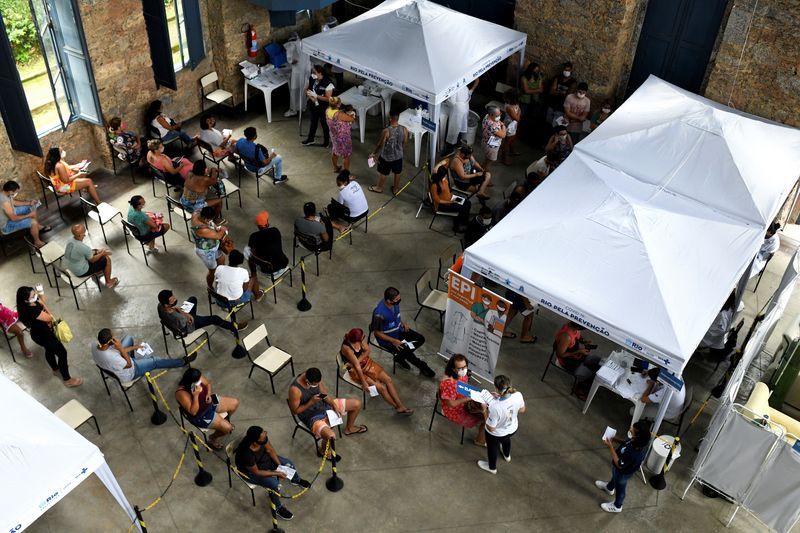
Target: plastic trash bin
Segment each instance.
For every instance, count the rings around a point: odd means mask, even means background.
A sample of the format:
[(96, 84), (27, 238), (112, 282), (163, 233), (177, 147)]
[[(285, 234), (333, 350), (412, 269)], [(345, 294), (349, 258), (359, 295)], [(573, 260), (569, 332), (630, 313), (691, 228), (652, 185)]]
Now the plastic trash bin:
[[(655, 438), (651, 444), (651, 449), (646, 460), (645, 466), (650, 472), (657, 473), (661, 472), (666, 462), (667, 457), (674, 442), (674, 436), (663, 435)], [(681, 455), (681, 444), (678, 443), (671, 459), (670, 468), (674, 462)]]

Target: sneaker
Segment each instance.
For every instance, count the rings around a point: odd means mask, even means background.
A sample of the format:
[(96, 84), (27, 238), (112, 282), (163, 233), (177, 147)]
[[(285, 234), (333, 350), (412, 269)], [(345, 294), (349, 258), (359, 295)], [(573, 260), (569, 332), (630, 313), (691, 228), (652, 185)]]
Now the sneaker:
[(284, 114), (283, 116), (289, 118), (289, 117), (293, 117), (298, 115), (298, 112), (293, 110), (287, 110)]
[(156, 246), (152, 248), (147, 247), (145, 251), (149, 254), (159, 253), (160, 251), (160, 249)]
[(420, 373), (426, 377), (431, 378), (435, 377), (435, 373), (430, 367), (426, 366), (420, 369)]
[(254, 298), (257, 303), (261, 302), (265, 294), (266, 294), (264, 290), (259, 290), (256, 294)]
[(184, 365), (188, 365), (195, 360), (196, 360), (197, 356), (197, 351), (193, 353), (184, 357)]
[(622, 507), (616, 507), (616, 505), (612, 502), (606, 502), (608, 503), (604, 503), (600, 504), (601, 510), (602, 508), (605, 512), (612, 513), (618, 513), (622, 511)]
[(496, 474), (497, 470), (496, 469), (492, 469), (489, 467), (489, 463), (486, 461), (479, 460), (477, 463), (478, 467), (485, 471), (486, 471), (492, 474)]
[(394, 358), (396, 359), (394, 359), (397, 365), (406, 370), (410, 370), (411, 368), (410, 364), (404, 359)]
[(301, 142), (301, 144), (305, 146), (310, 146), (315, 144), (315, 141), (312, 139), (307, 139)]
[(321, 147), (326, 148), (330, 147), (330, 142), (328, 141), (329, 142), (324, 142), (321, 146)]
[(507, 457), (503, 452), (501, 447), (500, 451), (500, 455), (504, 458), (505, 461), (510, 463), (511, 461), (511, 455), (510, 453)]
[(273, 184), (279, 184), (284, 182), (288, 180), (288, 176), (284, 174), (285, 175), (281, 175), (279, 178), (275, 178), (273, 181)]
[(609, 484), (605, 481), (598, 480), (594, 482), (596, 483), (595, 484), (598, 489), (602, 490), (608, 494), (613, 496), (615, 494), (615, 490), (608, 490), (607, 488), (607, 484)]
[(288, 521), (292, 520), (293, 516), (294, 516), (292, 512), (288, 510), (285, 506), (283, 506), (278, 509), (277, 508), (276, 514), (282, 519)]
[(249, 325), (248, 321), (242, 321), (241, 323), (237, 324), (237, 327), (238, 331), (243, 331), (247, 329)]
[(308, 481), (303, 479), (299, 479), (297, 482), (291, 481), (290, 481), (292, 485), (299, 486), (302, 488), (306, 489), (311, 487), (311, 483)]

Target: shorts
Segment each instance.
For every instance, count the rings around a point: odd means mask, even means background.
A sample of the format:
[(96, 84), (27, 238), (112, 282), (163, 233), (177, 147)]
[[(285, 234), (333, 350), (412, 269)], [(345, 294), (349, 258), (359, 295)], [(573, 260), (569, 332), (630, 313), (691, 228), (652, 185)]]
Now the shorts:
[(238, 299), (234, 300), (229, 300), (230, 305), (237, 305), (247, 303), (253, 298), (253, 294), (251, 290), (247, 289), (243, 291), (243, 294)]
[(492, 161), (496, 161), (498, 157), (499, 150), (499, 146), (497, 147), (491, 147), (484, 143), (484, 153), (487, 160)]
[(388, 175), (390, 172), (394, 174), (401, 174), (403, 166), (403, 158), (393, 161), (386, 161), (380, 156), (378, 160), (377, 170), (379, 174), (384, 175)]
[(216, 416), (217, 405), (211, 403), (203, 413), (199, 413), (194, 416), (189, 415), (188, 413), (184, 412), (184, 417), (193, 425), (201, 429), (206, 429), (212, 424)]
[[(311, 431), (317, 438), (321, 438), (321, 434), (322, 430), (326, 427), (330, 428), (328, 419), (326, 414), (326, 416), (313, 421), (311, 425)], [(345, 407), (346, 399), (342, 398), (337, 398), (333, 401), (337, 402), (341, 410), (344, 411)]]
[(215, 270), (217, 266), (217, 259), (223, 255), (218, 246), (208, 250), (200, 249), (196, 248), (195, 251), (196, 254), (201, 260), (208, 270)]
[(466, 180), (462, 180), (456, 177), (454, 179), (454, 185), (461, 190), (465, 190), (472, 186), (480, 186), (485, 180), (485, 174), (480, 176), (473, 177)]
[[(29, 218), (16, 221), (8, 220), (4, 227), (0, 229), (2, 234), (10, 234), (25, 229), (30, 229), (32, 225), (33, 219)], [(29, 214), (32, 210), (31, 206), (14, 206), (15, 214), (20, 215)]]
[(104, 256), (92, 263), (90, 261), (88, 270), (84, 273), (79, 276), (84, 277), (92, 275), (103, 271), (107, 263), (107, 257)]
[(201, 198), (193, 202), (187, 200), (183, 197), (181, 197), (180, 202), (183, 207), (185, 211), (192, 213), (197, 210), (199, 210), (206, 206), (207, 202), (205, 198)]
[(507, 289), (505, 293), (505, 298), (511, 302), (511, 308), (519, 312), (526, 310), (527, 308), (525, 304), (525, 297), (521, 295), (514, 291)]

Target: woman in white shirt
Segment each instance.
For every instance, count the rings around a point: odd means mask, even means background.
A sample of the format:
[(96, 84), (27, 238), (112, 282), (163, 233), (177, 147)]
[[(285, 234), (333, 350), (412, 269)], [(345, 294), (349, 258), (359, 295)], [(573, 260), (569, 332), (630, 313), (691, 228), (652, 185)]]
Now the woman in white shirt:
[(493, 474), (497, 473), (496, 466), (499, 451), (507, 462), (511, 462), (511, 438), (518, 428), (518, 414), (526, 412), (526, 408), (522, 394), (513, 389), (510, 378), (504, 375), (497, 375), (494, 380), (496, 392), (492, 393), (493, 398), (488, 404), (483, 404), (484, 416), (486, 420), (485, 426), (488, 461), (479, 460), (477, 464), (482, 469)]

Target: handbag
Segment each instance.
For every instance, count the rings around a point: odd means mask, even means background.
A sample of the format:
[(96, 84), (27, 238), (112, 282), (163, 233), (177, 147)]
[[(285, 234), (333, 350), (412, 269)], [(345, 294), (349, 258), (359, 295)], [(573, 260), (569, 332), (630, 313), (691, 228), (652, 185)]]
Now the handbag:
[(58, 340), (62, 343), (69, 343), (73, 339), (73, 335), (71, 329), (65, 321), (59, 318), (54, 320), (53, 326), (53, 330), (54, 334)]
[(226, 235), (220, 242), (219, 248), (222, 253), (226, 254), (226, 255), (230, 253), (235, 247), (233, 239)]
[(163, 224), (163, 214), (158, 214), (151, 212), (146, 212), (146, 215), (160, 228)]

